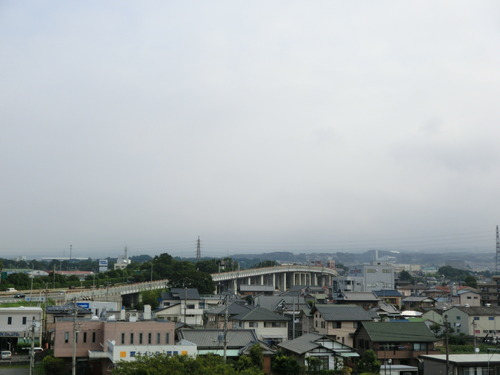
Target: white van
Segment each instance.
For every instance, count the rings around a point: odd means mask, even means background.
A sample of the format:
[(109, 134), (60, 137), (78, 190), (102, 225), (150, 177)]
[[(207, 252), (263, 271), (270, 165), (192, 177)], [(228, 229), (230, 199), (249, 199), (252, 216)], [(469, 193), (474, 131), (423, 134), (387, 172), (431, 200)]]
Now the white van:
[(1, 351), (0, 354), (0, 359), (2, 360), (6, 360), (6, 359), (10, 360), (12, 358), (12, 354), (11, 351)]
[(7, 288), (6, 291), (8, 293), (14, 293), (18, 291), (14, 288)]

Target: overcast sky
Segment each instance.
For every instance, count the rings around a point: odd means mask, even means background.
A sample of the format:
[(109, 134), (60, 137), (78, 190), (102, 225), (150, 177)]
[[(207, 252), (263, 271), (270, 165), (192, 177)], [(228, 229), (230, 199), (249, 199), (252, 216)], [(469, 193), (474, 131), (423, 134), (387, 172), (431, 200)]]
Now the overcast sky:
[(439, 251), (466, 250), (495, 252), (495, 227), (500, 221), (500, 3), (496, 1), (145, 1), (0, 1), (0, 173), (0, 257), (67, 255), (72, 243), (74, 256), (118, 256), (127, 245), (130, 254), (196, 255), (196, 237), (201, 236), (202, 255), (216, 257), (244, 252), (287, 251), (361, 251), (372, 249)]

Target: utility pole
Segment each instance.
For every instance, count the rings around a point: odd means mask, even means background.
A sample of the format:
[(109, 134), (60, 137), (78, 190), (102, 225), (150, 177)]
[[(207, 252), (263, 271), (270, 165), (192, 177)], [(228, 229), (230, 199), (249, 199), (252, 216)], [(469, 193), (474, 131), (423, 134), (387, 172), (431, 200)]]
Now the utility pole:
[(445, 340), (446, 360), (446, 375), (449, 375), (449, 368), (450, 370), (449, 361), (449, 330), (448, 315), (446, 314), (444, 315), (445, 333)]
[(229, 315), (228, 308), (228, 294), (226, 294), (225, 301), (226, 306), (225, 311), (224, 324), (223, 343), (223, 355), (224, 361), (226, 364), (227, 358), (227, 340), (228, 320)]
[(476, 354), (477, 349), (477, 345), (476, 328), (476, 322), (474, 319), (472, 323), (473, 328), (473, 332), (474, 346), (474, 351)]
[(36, 321), (33, 319), (30, 329), (31, 340), (31, 344), (29, 357), (30, 361), (30, 369), (29, 374), (32, 375), (33, 375), (34, 367), (34, 345), (35, 337)]
[(187, 288), (185, 285), (184, 290), (184, 294), (185, 292), (184, 299), (184, 324), (187, 324)]
[(76, 341), (77, 335), (77, 308), (76, 299), (73, 299), (73, 306), (74, 310), (73, 317), (73, 332), (72, 353), (72, 375), (76, 375), (76, 349), (77, 339)]
[(499, 231), (499, 227), (497, 224), (496, 229), (496, 263), (495, 274), (497, 275), (499, 270), (500, 254), (500, 242)]

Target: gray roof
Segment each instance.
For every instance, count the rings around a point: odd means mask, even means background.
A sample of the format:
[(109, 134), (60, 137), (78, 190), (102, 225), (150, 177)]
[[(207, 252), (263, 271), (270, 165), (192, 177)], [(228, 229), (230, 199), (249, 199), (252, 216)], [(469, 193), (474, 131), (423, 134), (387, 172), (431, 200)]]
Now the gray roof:
[(354, 349), (341, 343), (334, 340), (326, 336), (314, 333), (307, 333), (293, 340), (285, 341), (277, 345), (283, 348), (297, 354), (303, 354), (315, 349), (319, 347), (325, 347), (323, 344), (325, 341), (332, 342), (333, 348), (329, 350), (333, 352), (354, 352)]
[[(253, 308), (252, 307), (238, 303), (232, 303), (228, 305), (228, 314), (232, 316), (242, 314), (251, 310)], [(211, 309), (206, 310), (205, 312), (206, 314), (215, 315), (221, 315), (225, 314), (226, 306), (218, 306), (218, 307)]]
[(245, 321), (287, 321), (290, 319), (283, 316), (275, 313), (267, 309), (260, 307), (255, 307), (248, 311), (238, 315), (232, 317), (232, 320)]
[(299, 310), (306, 306), (305, 301), (303, 297), (289, 296), (259, 296), (255, 298), (255, 304), (264, 308), (268, 309), (272, 311), (281, 310), (286, 306), (286, 310), (292, 311), (295, 304), (295, 310)]
[(378, 317), (376, 313), (365, 311), (361, 306), (355, 305), (334, 304), (326, 305), (321, 305), (317, 304), (313, 310), (319, 311), (325, 321), (372, 321), (374, 317)]
[[(222, 348), (223, 344), (221, 338), (224, 333), (222, 329), (180, 329), (179, 334), (180, 338), (195, 343), (198, 347), (198, 349), (218, 348)], [(236, 329), (238, 330), (228, 330), (226, 338), (228, 349), (242, 348), (251, 343), (257, 343), (258, 339), (254, 330)]]
[[(487, 354), (449, 354), (449, 362), (456, 364), (478, 363), (482, 363), (484, 364), (488, 363), (492, 364), (496, 364), (500, 363), (500, 354), (485, 353)], [(422, 355), (419, 357), (425, 360), (427, 359), (434, 360), (442, 362), (446, 362), (446, 354), (440, 354), (438, 355)]]
[(327, 336), (322, 335), (314, 333), (307, 333), (295, 339), (282, 342), (278, 346), (296, 353), (301, 354), (308, 352), (320, 346), (319, 344), (314, 342), (314, 341)]
[(274, 292), (275, 290), (276, 289), (272, 286), (264, 285), (245, 285), (243, 284), (239, 286), (240, 291), (245, 292)]
[(161, 293), (161, 298), (164, 300), (182, 300), (186, 299), (191, 300), (197, 300), (201, 299), (198, 290), (195, 288), (171, 288), (170, 292), (165, 292)]
[(344, 300), (353, 301), (378, 301), (379, 299), (371, 292), (342, 292), (342, 297)]
[[(47, 306), (46, 311), (47, 314), (74, 314), (74, 304), (72, 303), (67, 303), (63, 305)], [(83, 307), (77, 304), (77, 314), (91, 314), (92, 312), (91, 310)]]
[(484, 306), (476, 307), (472, 307), (456, 306), (452, 308), (455, 308), (469, 315), (470, 316), (474, 315), (475, 316), (491, 316), (500, 315), (500, 307), (488, 307)]
[(426, 300), (430, 300), (435, 301), (435, 299), (431, 297), (425, 296), (410, 296), (405, 298), (401, 301), (404, 303), (405, 302), (422, 302)]

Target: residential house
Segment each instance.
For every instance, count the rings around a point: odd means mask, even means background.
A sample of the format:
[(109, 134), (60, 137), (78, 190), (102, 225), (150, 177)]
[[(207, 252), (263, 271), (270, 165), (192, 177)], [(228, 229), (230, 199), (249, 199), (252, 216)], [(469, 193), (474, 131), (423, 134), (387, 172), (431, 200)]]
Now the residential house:
[(402, 305), (404, 310), (421, 309), (431, 309), (435, 307), (436, 300), (434, 298), (426, 296), (411, 296), (404, 298), (402, 301)]
[(231, 320), (234, 328), (245, 329), (254, 329), (257, 335), (258, 339), (270, 346), (276, 345), (279, 343), (288, 339), (288, 330), (289, 318), (275, 313), (267, 309), (260, 307), (255, 307), (250, 310), (231, 317)]
[(161, 294), (161, 299), (160, 308), (155, 311), (155, 318), (160, 319), (169, 320), (175, 322), (182, 322), (191, 326), (203, 326), (203, 310), (200, 306), (201, 300), (202, 300), (197, 289), (195, 288), (171, 288), (170, 292), (165, 292)]
[(384, 290), (374, 290), (373, 293), (375, 296), (381, 300), (385, 301), (386, 303), (391, 304), (399, 308), (402, 306), (402, 294), (396, 290), (382, 289)]
[[(226, 310), (226, 306), (220, 306), (216, 308), (210, 309), (204, 311), (204, 327), (211, 329), (223, 329), (226, 324), (229, 329), (233, 328), (233, 322), (232, 317), (245, 313), (251, 310), (254, 307), (234, 302), (229, 304), (228, 305)], [(227, 323), (226, 320), (226, 314), (227, 316)]]
[(332, 298), (334, 303), (341, 304), (358, 305), (367, 310), (371, 309), (377, 306), (381, 299), (376, 296), (373, 292), (340, 292), (334, 294)]
[(437, 339), (424, 322), (417, 322), (399, 321), (397, 322), (363, 322), (354, 334), (355, 347), (361, 356), (368, 350), (372, 350), (376, 353), (378, 360), (387, 365), (390, 358), (392, 364), (399, 364), (416, 366), (418, 363), (417, 357), (422, 354), (435, 354), (434, 345)]
[(361, 307), (357, 305), (347, 305), (330, 304), (326, 305), (317, 305), (312, 308), (311, 313), (313, 317), (313, 331), (318, 334), (325, 335), (348, 346), (353, 346), (353, 342), (352, 335), (362, 322), (368, 322), (377, 317), (376, 313), (366, 311)]
[(267, 295), (273, 295), (275, 291), (275, 288), (271, 285), (249, 285), (241, 284), (239, 287), (239, 291), (242, 296), (254, 296), (262, 294)]
[(339, 370), (344, 367), (345, 361), (359, 356), (353, 348), (338, 342), (324, 335), (313, 333), (308, 333), (293, 340), (284, 341), (278, 345), (281, 349), (297, 358), (301, 365), (307, 366), (309, 358), (318, 358), (321, 362), (321, 370)]
[(290, 321), (288, 337), (293, 338), (300, 336), (302, 333), (302, 324), (301, 313), (302, 309), (308, 307), (304, 297), (299, 295), (295, 296), (291, 295), (279, 295), (277, 296), (257, 296), (254, 301), (254, 304), (280, 314), (289, 318)]
[(475, 290), (468, 288), (459, 289), (456, 293), (452, 295), (452, 305), (464, 306), (475, 307), (481, 306), (481, 295)]
[[(213, 354), (235, 359), (239, 358), (242, 354), (247, 354), (253, 345), (259, 345), (263, 348), (264, 362), (264, 372), (270, 375), (270, 367), (271, 357), (274, 352), (270, 347), (258, 340), (257, 335), (253, 329), (229, 329), (225, 331), (221, 329), (182, 329), (178, 331), (179, 339), (188, 341), (194, 343), (197, 347), (198, 355), (202, 355)], [(224, 352), (224, 346), (226, 346), (226, 350)]]
[(420, 358), (423, 362), (423, 374), (428, 375), (441, 375), (446, 374), (447, 369), (449, 374), (459, 375), (500, 374), (500, 354), (490, 353), (476, 353), (474, 354), (449, 354), (448, 357), (444, 354), (426, 355), (421, 355)]
[(500, 307), (487, 307), (483, 306), (479, 307), (475, 307), (455, 306), (445, 312), (444, 314), (456, 333), (479, 337), (495, 336), (500, 334)]

